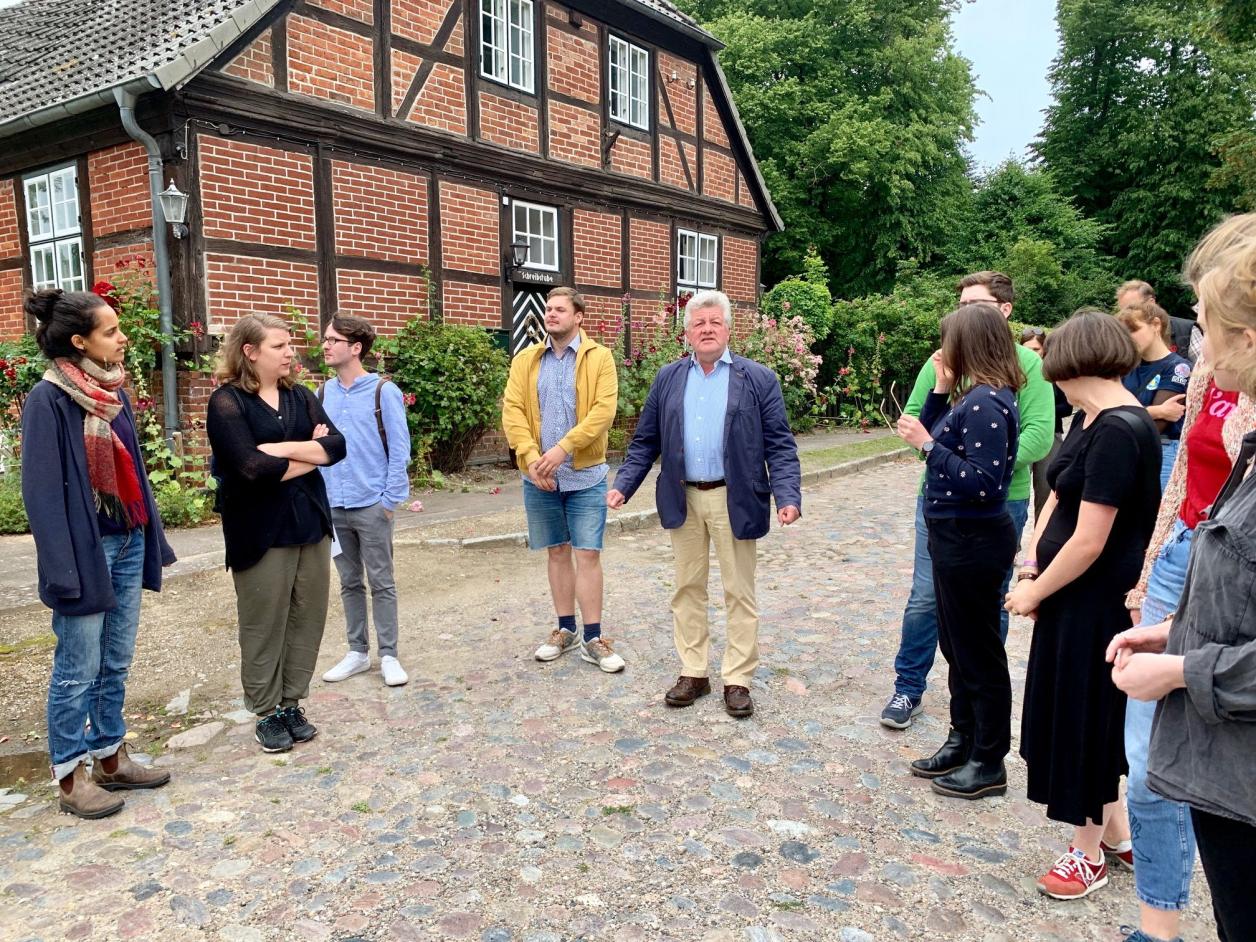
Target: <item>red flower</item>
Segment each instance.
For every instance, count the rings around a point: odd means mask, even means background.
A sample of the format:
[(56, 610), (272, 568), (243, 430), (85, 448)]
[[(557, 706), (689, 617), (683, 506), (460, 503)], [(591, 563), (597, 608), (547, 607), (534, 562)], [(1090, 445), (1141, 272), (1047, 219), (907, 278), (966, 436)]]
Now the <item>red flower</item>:
[(408, 407), (414, 406), (417, 400), (417, 396), (413, 392), (403, 393), (403, 402)]
[(8, 362), (4, 359), (0, 357), (0, 370), (5, 370), (9, 368)]
[(192, 321), (189, 325), (189, 329), (193, 336), (198, 339), (204, 337), (205, 333), (204, 326), (200, 321)]
[(17, 377), (17, 373), (15, 369), (10, 367), (4, 371), (4, 374), (11, 383), (16, 383)]

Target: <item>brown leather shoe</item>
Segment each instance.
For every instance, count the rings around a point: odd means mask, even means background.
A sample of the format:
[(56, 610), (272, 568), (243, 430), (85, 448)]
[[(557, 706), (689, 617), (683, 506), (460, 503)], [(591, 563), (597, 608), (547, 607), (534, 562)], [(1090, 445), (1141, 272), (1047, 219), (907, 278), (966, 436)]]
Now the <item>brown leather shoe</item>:
[(87, 772), (85, 765), (80, 763), (69, 777), (71, 787), (69, 793), (58, 785), (60, 811), (88, 819), (97, 819), (107, 817), (121, 810), (125, 804), (122, 798), (113, 796), (93, 782)]
[(171, 774), (167, 771), (146, 768), (131, 760), (127, 751), (127, 746), (124, 742), (115, 754), (118, 760), (116, 770), (112, 773), (105, 773), (102, 759), (93, 761), (92, 780), (95, 784), (108, 791), (144, 789), (158, 788), (168, 783)]
[(668, 706), (677, 708), (691, 706), (698, 697), (708, 695), (711, 691), (709, 678), (681, 676), (676, 683), (665, 695), (665, 701)]
[(735, 685), (724, 685), (723, 693), (726, 712), (732, 717), (743, 718), (751, 716), (754, 711), (753, 703), (747, 687)]

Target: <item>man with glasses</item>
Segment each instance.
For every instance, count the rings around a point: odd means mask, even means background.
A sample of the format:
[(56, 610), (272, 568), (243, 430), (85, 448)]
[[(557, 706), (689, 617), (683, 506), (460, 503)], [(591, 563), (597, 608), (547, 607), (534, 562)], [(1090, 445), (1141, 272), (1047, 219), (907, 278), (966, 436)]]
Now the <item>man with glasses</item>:
[[(922, 494), (916, 504), (914, 568), (910, 593), (902, 618), (900, 646), (895, 659), (895, 690), (882, 712), (880, 722), (889, 728), (906, 729), (923, 709), (923, 695), (936, 652), (938, 640), (938, 621)], [(1017, 530), (1017, 546), (1028, 516), (1031, 466), (1048, 453), (1053, 442), (1055, 407), (1051, 385), (1044, 380), (1039, 356), (1019, 344), (1016, 352), (1028, 382), (1017, 394), (1020, 422), (1015, 471), (1008, 489), (1007, 509)], [(1010, 278), (1001, 272), (983, 271), (965, 276), (959, 283), (959, 304), (987, 303), (996, 307), (1006, 319), (1010, 317), (1015, 296)], [(936, 376), (932, 357), (921, 368), (904, 412), (918, 417), (929, 392), (934, 388)], [(1006, 641), (1009, 614), (1000, 607), (1002, 638)], [(1010, 584), (1013, 568), (1009, 568), (1004, 585)]]
[(350, 651), (322, 677), (325, 682), (337, 682), (370, 669), (369, 642), (365, 581), (369, 583), (381, 673), (386, 686), (404, 685), (409, 677), (397, 658), (398, 617), (393, 558), (393, 521), (395, 510), (409, 495), (410, 440), (402, 392), (393, 384), (366, 370), (362, 363), (377, 336), (371, 324), (361, 317), (335, 314), (324, 332), (323, 361), (337, 372), (317, 393), (326, 411), (347, 441), (347, 456), (340, 464), (320, 469), (324, 475), (339, 552), (334, 558), (339, 576)]

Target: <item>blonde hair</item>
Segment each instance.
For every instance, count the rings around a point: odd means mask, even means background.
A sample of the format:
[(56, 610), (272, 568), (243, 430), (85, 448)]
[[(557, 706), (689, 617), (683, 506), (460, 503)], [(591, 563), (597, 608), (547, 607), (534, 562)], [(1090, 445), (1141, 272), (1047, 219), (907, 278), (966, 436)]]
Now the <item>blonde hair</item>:
[(1221, 255), (1237, 244), (1256, 237), (1256, 212), (1229, 216), (1206, 233), (1187, 258), (1182, 273), (1183, 281), (1198, 290), (1203, 278), (1217, 263)]
[(1237, 373), (1241, 392), (1256, 398), (1256, 352), (1249, 344), (1245, 348), (1233, 343), (1244, 331), (1256, 331), (1256, 239), (1248, 239), (1234, 245), (1215, 259), (1214, 266), (1204, 276), (1199, 287), (1200, 297), (1205, 306), (1215, 359), (1212, 366)]
[[(255, 367), (244, 353), (244, 345), (260, 346), (264, 341), (269, 330), (276, 329), (290, 333), (290, 327), (284, 320), (274, 315), (256, 313), (245, 315), (233, 325), (225, 338), (219, 351), (214, 375), (220, 385), (234, 384), (246, 392), (255, 393), (261, 386)], [(291, 374), (279, 378), (278, 385), (282, 388), (291, 388), (295, 382)]]
[(1150, 301), (1154, 302), (1156, 297), (1153, 287), (1147, 282), (1142, 280), (1134, 279), (1126, 281), (1119, 286), (1116, 292), (1116, 297), (1119, 299), (1122, 294), (1131, 291), (1136, 291), (1141, 301)]
[(1125, 327), (1132, 332), (1141, 325), (1150, 325), (1158, 328), (1160, 335), (1166, 346), (1171, 346), (1171, 324), (1168, 313), (1153, 300), (1143, 300), (1123, 306), (1116, 316)]

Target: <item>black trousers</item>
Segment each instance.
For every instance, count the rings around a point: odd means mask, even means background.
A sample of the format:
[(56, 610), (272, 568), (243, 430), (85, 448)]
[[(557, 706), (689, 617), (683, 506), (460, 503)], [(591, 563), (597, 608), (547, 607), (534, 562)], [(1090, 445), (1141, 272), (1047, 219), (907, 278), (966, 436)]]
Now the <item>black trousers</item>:
[(1001, 761), (1010, 750), (1011, 685), (1005, 648), (1000, 635), (1000, 615), (1004, 582), (1016, 551), (1016, 531), (1009, 514), (991, 518), (928, 518), (928, 544), (932, 562), (939, 627), (939, 645), (949, 668), (951, 726), (973, 741), (972, 759), (988, 762)]
[(1191, 814), (1199, 853), (1211, 893), (1216, 924), (1221, 942), (1249, 942), (1256, 939), (1256, 896), (1252, 891), (1252, 877), (1256, 872), (1256, 827), (1246, 823), (1208, 813), (1192, 807)]

